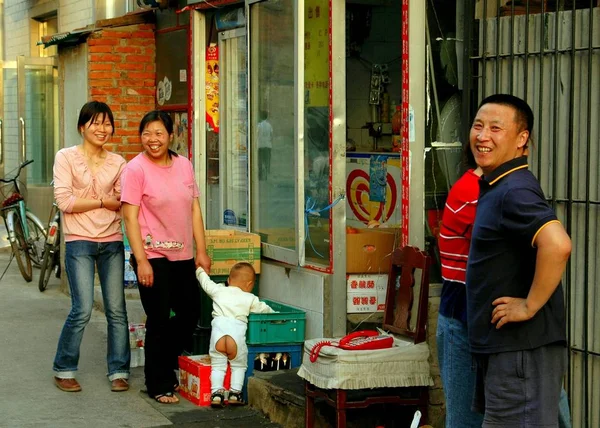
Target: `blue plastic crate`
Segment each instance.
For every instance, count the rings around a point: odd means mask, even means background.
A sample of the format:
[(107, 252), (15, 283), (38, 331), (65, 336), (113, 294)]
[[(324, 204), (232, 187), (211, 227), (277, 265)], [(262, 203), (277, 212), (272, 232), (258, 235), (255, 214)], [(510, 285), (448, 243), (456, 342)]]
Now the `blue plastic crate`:
[[(247, 403), (248, 399), (248, 393), (247, 389), (248, 383), (248, 378), (253, 375), (255, 368), (255, 360), (257, 356), (262, 353), (266, 353), (274, 356), (278, 353), (287, 353), (290, 358), (290, 363), (284, 367), (280, 363), (279, 370), (295, 368), (300, 366), (302, 361), (303, 343), (300, 344), (280, 344), (258, 345), (248, 345), (248, 367), (247, 369), (243, 387), (243, 398)], [(272, 370), (261, 370), (260, 367), (255, 370), (260, 371), (273, 371), (278, 370), (276, 366), (271, 368)]]

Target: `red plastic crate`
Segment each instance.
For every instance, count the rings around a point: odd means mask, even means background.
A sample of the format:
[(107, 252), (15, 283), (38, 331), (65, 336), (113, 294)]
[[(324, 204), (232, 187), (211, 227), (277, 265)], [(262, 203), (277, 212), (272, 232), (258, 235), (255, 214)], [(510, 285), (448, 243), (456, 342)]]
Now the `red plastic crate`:
[[(211, 363), (209, 355), (196, 355), (194, 356), (179, 356), (179, 381), (180, 383), (179, 394), (191, 402), (199, 406), (209, 406), (211, 393)], [(224, 382), (224, 388), (229, 391), (231, 372), (228, 364)]]

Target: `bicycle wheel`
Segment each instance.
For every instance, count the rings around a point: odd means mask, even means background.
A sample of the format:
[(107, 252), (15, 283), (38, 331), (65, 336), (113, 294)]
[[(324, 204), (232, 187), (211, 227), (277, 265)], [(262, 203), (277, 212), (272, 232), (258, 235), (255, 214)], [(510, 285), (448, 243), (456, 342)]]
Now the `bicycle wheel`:
[(26, 218), (29, 231), (29, 236), (28, 243), (30, 256), (31, 260), (35, 266), (40, 267), (42, 262), (44, 252), (44, 248), (46, 239), (46, 234), (42, 228), (30, 217), (34, 214), (27, 212)]
[(11, 247), (21, 273), (26, 282), (32, 282), (32, 264), (28, 249), (27, 243), (21, 223), (20, 216), (15, 214), (14, 221), (15, 242), (11, 242)]
[(57, 247), (54, 245), (50, 245), (46, 244), (45, 246), (43, 259), (42, 261), (39, 280), (38, 284), (40, 292), (44, 292), (47, 287), (49, 279), (54, 267), (57, 254)]

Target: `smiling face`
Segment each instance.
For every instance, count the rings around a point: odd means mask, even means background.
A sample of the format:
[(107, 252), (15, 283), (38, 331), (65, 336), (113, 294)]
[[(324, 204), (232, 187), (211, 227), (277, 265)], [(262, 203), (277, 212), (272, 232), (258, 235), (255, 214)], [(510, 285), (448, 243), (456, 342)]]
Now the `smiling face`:
[(529, 133), (522, 124), (518, 122), (515, 108), (509, 105), (489, 103), (481, 106), (473, 122), (470, 133), (470, 145), (477, 164), (483, 171), (485, 176), (501, 165), (510, 160), (524, 155), (524, 148), (529, 138)]
[(173, 135), (169, 134), (163, 122), (159, 120), (155, 120), (148, 123), (141, 134), (141, 141), (146, 153), (151, 160), (156, 163), (166, 163), (168, 159), (168, 151)]
[(113, 134), (114, 130), (113, 126), (107, 114), (99, 113), (94, 116), (84, 125), (80, 127), (80, 132), (85, 142), (100, 148), (106, 143), (107, 143)]

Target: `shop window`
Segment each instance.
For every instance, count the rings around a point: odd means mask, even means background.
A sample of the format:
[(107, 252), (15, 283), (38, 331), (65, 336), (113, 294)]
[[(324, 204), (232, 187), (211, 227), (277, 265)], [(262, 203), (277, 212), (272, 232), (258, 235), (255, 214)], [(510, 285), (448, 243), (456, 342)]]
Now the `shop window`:
[(296, 134), (297, 123), (295, 72), (296, 57), (295, 52), (295, 26), (294, 17), (296, 6), (293, 0), (267, 1), (252, 4), (250, 11), (250, 95), (250, 128), (252, 155), (252, 231), (261, 234), (265, 256), (273, 255), (267, 248), (276, 247), (274, 258), (294, 264), (298, 262), (296, 234), (299, 225), (297, 211), (297, 178), (298, 148)]
[(304, 148), (305, 170), (305, 208), (315, 214), (305, 214), (305, 256), (307, 264), (312, 264), (330, 266), (330, 211), (326, 208), (330, 202), (330, 168), (329, 107), (329, 0), (306, 0), (304, 14), (304, 127), (305, 143)]

